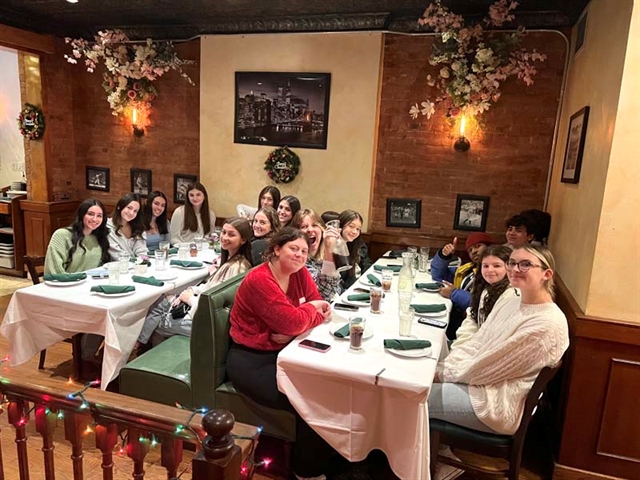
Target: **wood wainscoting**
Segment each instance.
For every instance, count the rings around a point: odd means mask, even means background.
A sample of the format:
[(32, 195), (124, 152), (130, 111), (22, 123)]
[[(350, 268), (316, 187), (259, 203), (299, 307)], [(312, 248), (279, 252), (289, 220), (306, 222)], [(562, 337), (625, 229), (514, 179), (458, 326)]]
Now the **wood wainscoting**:
[(571, 344), (564, 374), (558, 426), (560, 438), (558, 462), (554, 471), (554, 479), (574, 479), (601, 478), (607, 476), (629, 479), (640, 479), (640, 415), (638, 411), (640, 394), (640, 324), (589, 317), (583, 313), (562, 281), (558, 278), (557, 303), (564, 312), (569, 322)]
[(79, 202), (77, 200), (56, 202), (42, 202), (27, 200), (23, 200), (19, 203), (24, 214), (24, 224), (27, 255), (36, 256), (45, 256), (49, 241), (53, 233), (56, 229), (68, 226), (73, 222)]

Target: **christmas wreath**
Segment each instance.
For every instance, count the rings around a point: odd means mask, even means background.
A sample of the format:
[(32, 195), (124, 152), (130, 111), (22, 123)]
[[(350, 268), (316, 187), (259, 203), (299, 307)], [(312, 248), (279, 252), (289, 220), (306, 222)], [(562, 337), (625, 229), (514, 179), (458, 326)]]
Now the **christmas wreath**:
[(17, 120), (20, 132), (22, 135), (30, 140), (35, 140), (41, 138), (44, 133), (45, 125), (44, 116), (42, 110), (38, 107), (29, 103), (26, 103), (24, 109), (21, 111)]
[(297, 154), (287, 147), (281, 147), (270, 153), (265, 163), (264, 171), (265, 169), (269, 177), (277, 183), (288, 183), (294, 180), (299, 172), (300, 166), (300, 160)]

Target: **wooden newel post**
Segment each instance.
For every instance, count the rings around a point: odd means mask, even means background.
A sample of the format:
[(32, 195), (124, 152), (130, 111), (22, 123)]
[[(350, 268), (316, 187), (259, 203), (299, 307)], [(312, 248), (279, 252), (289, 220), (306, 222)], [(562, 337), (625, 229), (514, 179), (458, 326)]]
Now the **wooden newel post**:
[(236, 445), (233, 437), (230, 433), (234, 426), (235, 419), (231, 412), (224, 410), (211, 410), (203, 417), (202, 426), (207, 433), (202, 442), (202, 448), (192, 460), (193, 472), (193, 480), (240, 480), (242, 456), (240, 447)]

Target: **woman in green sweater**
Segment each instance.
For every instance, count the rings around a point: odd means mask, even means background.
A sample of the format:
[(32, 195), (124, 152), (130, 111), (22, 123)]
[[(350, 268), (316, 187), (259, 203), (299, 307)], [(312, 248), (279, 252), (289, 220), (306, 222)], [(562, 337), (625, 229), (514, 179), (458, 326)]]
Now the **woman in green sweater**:
[(80, 204), (77, 211), (77, 218), (71, 226), (56, 230), (52, 236), (47, 251), (45, 261), (45, 273), (58, 274), (79, 272), (95, 268), (109, 261), (109, 247), (106, 210), (102, 203), (95, 199), (87, 199)]

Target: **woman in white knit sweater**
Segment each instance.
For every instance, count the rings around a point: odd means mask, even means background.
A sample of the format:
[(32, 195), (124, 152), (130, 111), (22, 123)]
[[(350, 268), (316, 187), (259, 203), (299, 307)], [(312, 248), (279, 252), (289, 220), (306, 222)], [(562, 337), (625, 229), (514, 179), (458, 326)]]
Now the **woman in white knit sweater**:
[(556, 365), (569, 345), (567, 322), (565, 316), (553, 301), (553, 279), (555, 264), (552, 254), (544, 247), (524, 246), (513, 251), (507, 264), (508, 277), (512, 285), (520, 290), (521, 296), (494, 308), (483, 326), (469, 341), (457, 348), (439, 365), (429, 400), (429, 417), (454, 423), (471, 429), (502, 434), (513, 434), (519, 426), (527, 394), (543, 367)]

